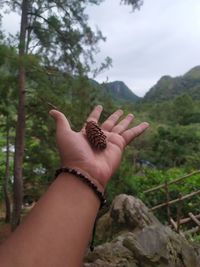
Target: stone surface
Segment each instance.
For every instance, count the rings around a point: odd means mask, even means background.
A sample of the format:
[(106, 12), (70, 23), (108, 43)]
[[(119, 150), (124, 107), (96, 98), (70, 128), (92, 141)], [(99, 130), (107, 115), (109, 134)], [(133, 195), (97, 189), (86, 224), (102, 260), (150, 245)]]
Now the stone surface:
[(172, 231), (169, 227), (163, 226), (142, 202), (142, 201), (132, 196), (128, 196), (123, 194), (116, 197), (113, 202), (110, 209), (99, 221), (97, 227), (97, 233), (98, 239), (106, 241), (104, 244), (97, 246), (93, 252), (90, 252), (86, 255), (84, 267), (88, 267), (200, 267), (200, 248), (196, 245), (190, 243), (183, 237)]

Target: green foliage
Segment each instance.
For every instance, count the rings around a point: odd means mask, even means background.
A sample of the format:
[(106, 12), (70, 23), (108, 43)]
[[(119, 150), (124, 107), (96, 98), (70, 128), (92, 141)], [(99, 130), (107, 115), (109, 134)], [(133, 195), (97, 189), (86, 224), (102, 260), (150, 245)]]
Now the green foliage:
[(173, 102), (169, 101), (162, 101), (164, 102), (155, 103), (154, 105), (150, 106), (148, 110), (149, 110), (149, 115), (150, 119), (157, 122), (158, 123), (164, 123), (171, 124), (175, 118), (172, 111), (174, 104), (173, 106)]
[(190, 237), (190, 240), (193, 241), (197, 242), (197, 244), (200, 244), (200, 235), (198, 234), (193, 235), (195, 236)]
[(187, 72), (184, 76), (184, 77), (189, 79), (192, 80), (197, 79), (195, 80), (200, 80), (200, 66), (197, 66), (193, 68)]
[(13, 167), (13, 153), (12, 149), (14, 144), (14, 137), (16, 106), (16, 96), (17, 80), (16, 75), (17, 77), (16, 71), (17, 61), (15, 49), (11, 49), (5, 45), (1, 44), (0, 47), (0, 96), (1, 100), (0, 105), (0, 127), (1, 131), (0, 138), (1, 139), (0, 146), (0, 199), (2, 199), (4, 195), (3, 194), (3, 183), (5, 187), (6, 165), (6, 156), (7, 152), (6, 143), (7, 138), (9, 138), (10, 162), (9, 167), (10, 174), (8, 178), (7, 186), (10, 192), (11, 190), (11, 182)]
[(174, 117), (177, 123), (181, 124), (185, 124), (186, 120), (185, 119), (189, 117), (193, 113), (194, 109), (193, 102), (192, 98), (187, 94), (182, 94), (182, 95), (178, 97), (174, 100), (173, 107), (173, 111)]
[[(149, 157), (153, 163), (157, 166), (161, 168), (172, 167), (184, 165), (189, 165), (195, 168), (198, 168), (200, 162), (198, 160), (199, 156), (200, 144), (199, 127), (191, 125), (189, 126), (159, 126), (156, 134), (152, 138), (151, 142), (152, 146), (152, 150), (149, 154)], [(192, 157), (196, 158), (195, 162), (192, 163), (191, 158)]]
[[(136, 173), (133, 166), (128, 165), (127, 161), (122, 163), (122, 166), (118, 172), (113, 178), (108, 188), (108, 198), (111, 200), (115, 196), (120, 193), (126, 193), (135, 196), (139, 198), (150, 208), (166, 201), (166, 196), (165, 189), (160, 189), (156, 191), (148, 193), (144, 193), (144, 191), (157, 186), (166, 182), (169, 182), (175, 179), (183, 176), (187, 174), (193, 170), (175, 168), (166, 170), (166, 171), (154, 169), (145, 168), (141, 169)], [(176, 184), (171, 184), (169, 187), (169, 192), (170, 200), (176, 199), (181, 195), (183, 196), (192, 192), (199, 190), (200, 186), (200, 174), (196, 174)], [(181, 218), (188, 217), (188, 213), (192, 211), (195, 215), (199, 213), (199, 204), (200, 196), (194, 196), (194, 197), (184, 201), (181, 205)], [(167, 222), (167, 212), (166, 208), (162, 208), (155, 212), (155, 215), (158, 216), (161, 221), (165, 223)], [(170, 207), (172, 217), (176, 220), (178, 204), (176, 204)]]

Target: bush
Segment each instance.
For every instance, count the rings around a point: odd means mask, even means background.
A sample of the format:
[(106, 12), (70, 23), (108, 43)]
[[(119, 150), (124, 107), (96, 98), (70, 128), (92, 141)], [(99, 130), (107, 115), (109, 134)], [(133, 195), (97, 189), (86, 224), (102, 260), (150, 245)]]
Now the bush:
[[(166, 201), (166, 194), (164, 188), (148, 193), (144, 193), (144, 191), (183, 176), (192, 171), (187, 169), (175, 168), (167, 170), (163, 170), (151, 169), (145, 168), (134, 174), (134, 167), (127, 163), (128, 162), (123, 162), (122, 166), (113, 178), (108, 187), (108, 196), (110, 203), (117, 194), (124, 193), (128, 194), (133, 195), (139, 198), (150, 208)], [(187, 178), (176, 184), (170, 184), (169, 189), (170, 200), (176, 199), (181, 195), (183, 196), (199, 189), (200, 185), (200, 173)], [(200, 196), (197, 195), (191, 198), (185, 200), (181, 203), (181, 207), (178, 203), (170, 206), (171, 215), (176, 221), (177, 213), (177, 207), (181, 208), (181, 217), (187, 217), (189, 212), (193, 212), (195, 214), (199, 213), (199, 208)], [(164, 208), (159, 209), (154, 213), (163, 223), (167, 222), (167, 210), (165, 206)]]

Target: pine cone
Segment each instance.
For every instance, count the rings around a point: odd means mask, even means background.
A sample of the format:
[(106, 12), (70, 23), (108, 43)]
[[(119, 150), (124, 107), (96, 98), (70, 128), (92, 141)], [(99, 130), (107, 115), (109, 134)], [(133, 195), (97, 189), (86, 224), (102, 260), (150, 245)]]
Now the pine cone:
[(85, 126), (86, 131), (86, 135), (89, 142), (92, 147), (98, 150), (103, 150), (107, 147), (106, 138), (105, 134), (103, 132), (96, 122), (92, 121), (90, 121), (86, 123), (86, 128)]

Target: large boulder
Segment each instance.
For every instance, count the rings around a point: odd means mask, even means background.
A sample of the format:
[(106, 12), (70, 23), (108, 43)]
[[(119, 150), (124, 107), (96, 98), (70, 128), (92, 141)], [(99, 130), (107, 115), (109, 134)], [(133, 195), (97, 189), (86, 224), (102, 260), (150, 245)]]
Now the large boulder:
[(98, 240), (107, 241), (101, 245), (97, 246), (93, 252), (88, 252), (88, 253), (85, 259), (85, 267), (196, 267), (200, 266), (200, 248), (196, 245), (189, 242), (182, 236), (176, 233), (166, 226), (162, 225), (148, 209), (142, 201), (132, 196), (122, 194), (115, 198), (108, 213), (107, 213), (99, 219), (97, 226), (97, 234)]

